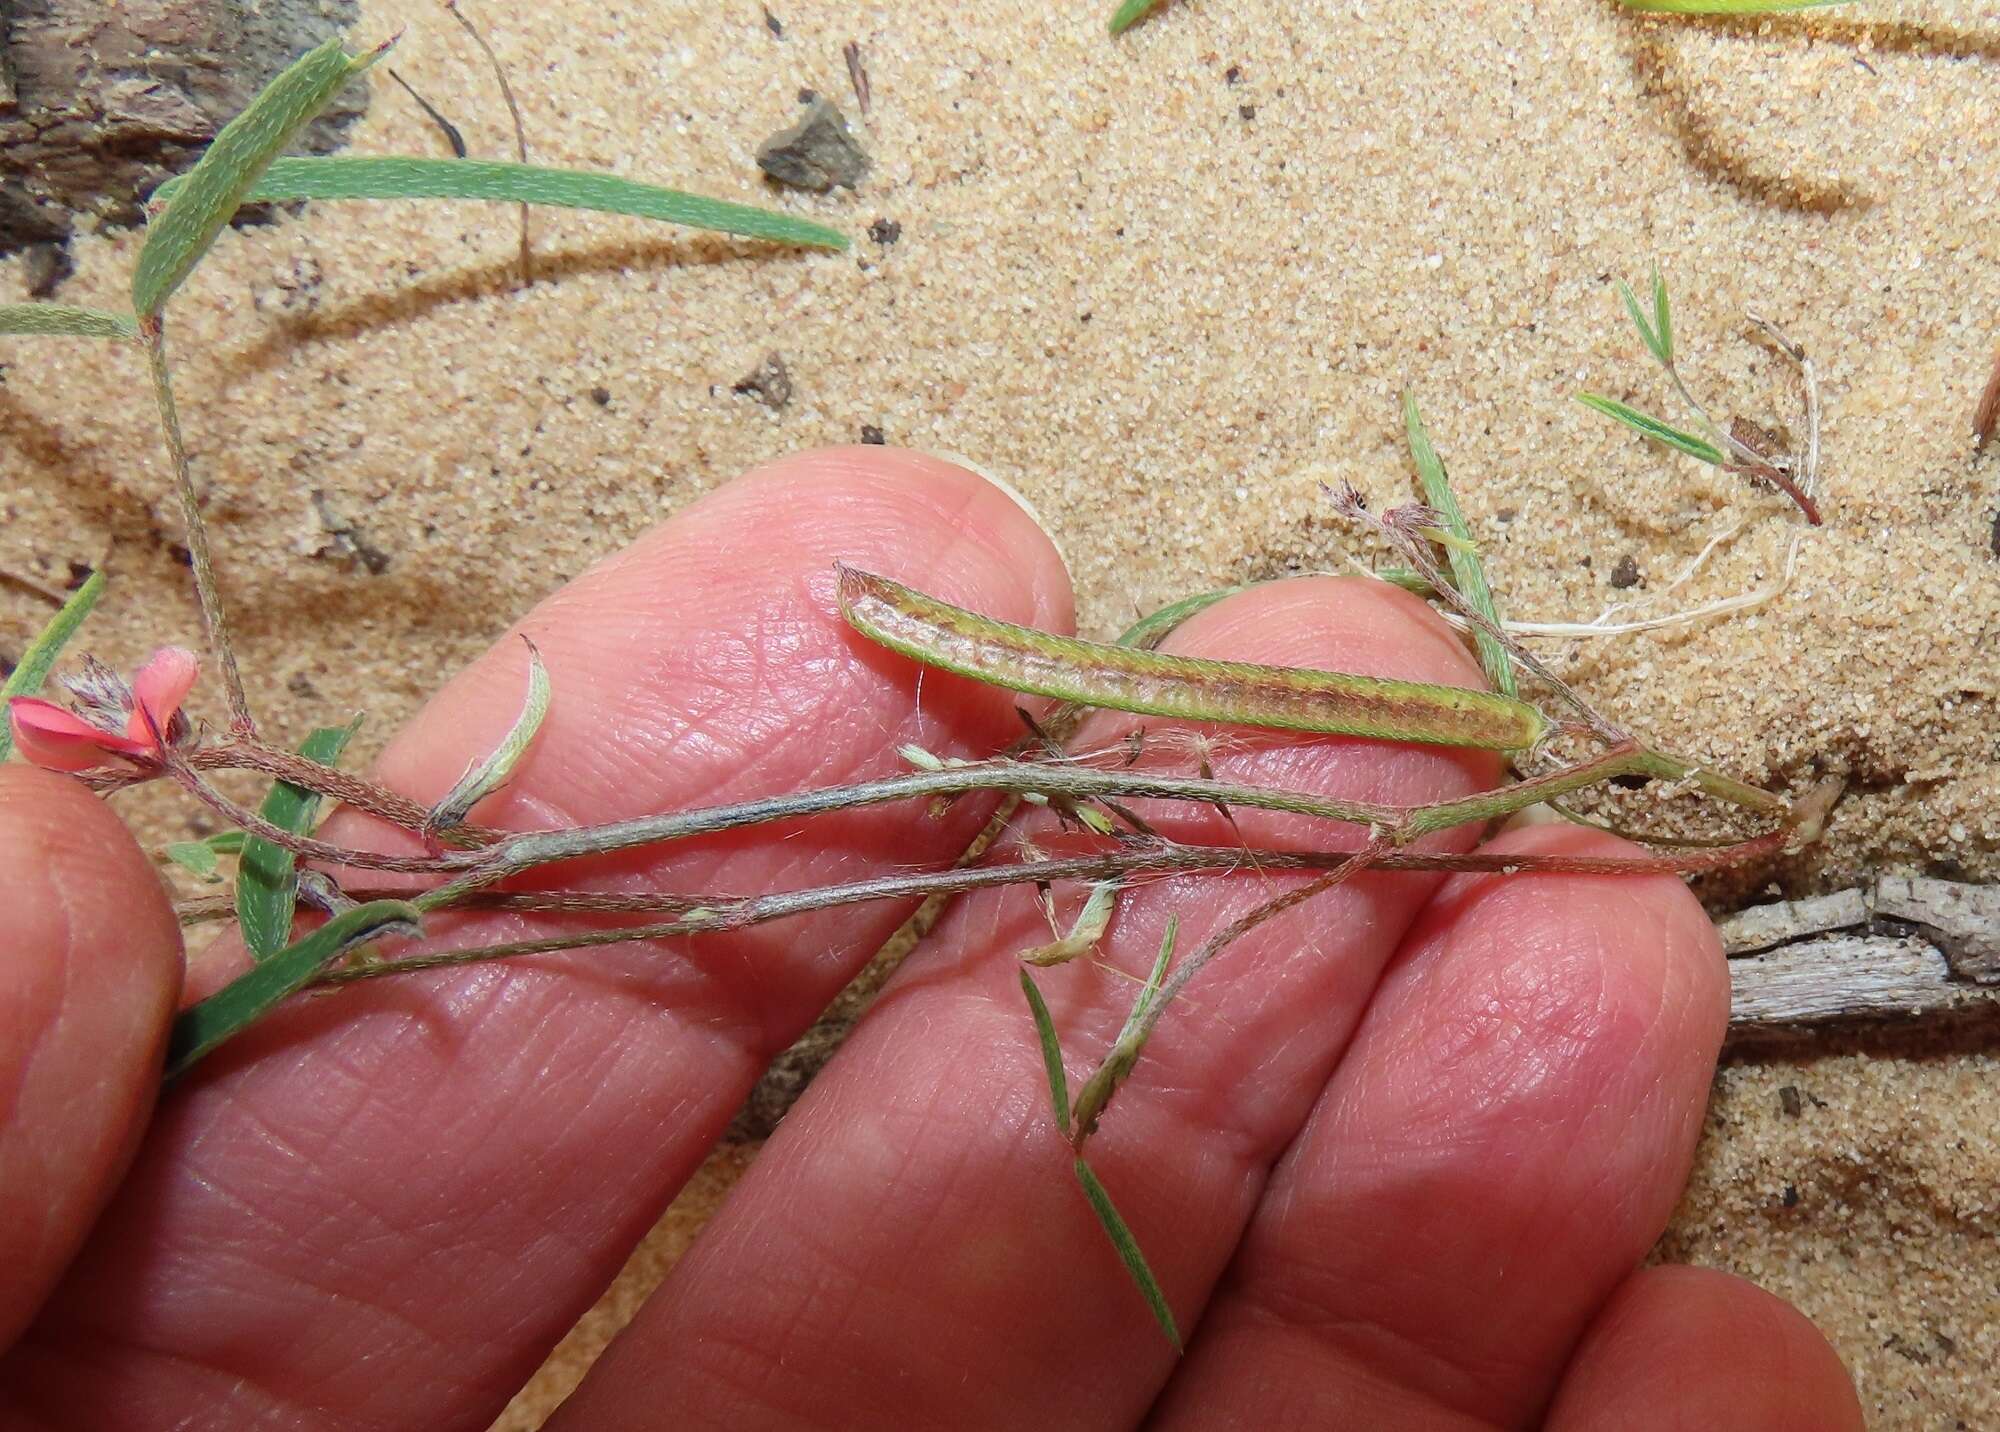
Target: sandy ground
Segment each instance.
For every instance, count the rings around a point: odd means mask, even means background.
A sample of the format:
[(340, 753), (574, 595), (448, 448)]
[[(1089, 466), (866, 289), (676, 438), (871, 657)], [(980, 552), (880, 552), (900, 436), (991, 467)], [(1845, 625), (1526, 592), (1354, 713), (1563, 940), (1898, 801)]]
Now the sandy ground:
[[(1717, 410), (1801, 435), (1795, 374), (1743, 321), (1755, 308), (1810, 351), (1825, 395), (1826, 528), (1804, 540), (1790, 589), (1753, 614), (1652, 635), (1549, 646), (1551, 660), (1640, 730), (1758, 780), (1796, 786), (1829, 772), (1851, 783), (1826, 843), (1769, 878), (1796, 894), (1895, 868), (1987, 879), (2000, 875), (2000, 560), (1994, 552), (1999, 451), (1972, 457), (1969, 416), (1999, 339), (2000, 4), (1933, 0), (1731, 26), (1640, 21), (1603, 0), (1257, 6), (1184, 0), (1118, 43), (1093, 6), (776, 3), (777, 37), (756, 5), (613, 2), (587, 7), (484, 7), (526, 113), (534, 156), (770, 202), (751, 155), (816, 89), (857, 118), (841, 45), (861, 43), (874, 104), (860, 131), (876, 166), (857, 194), (774, 200), (852, 233), (851, 255), (804, 256), (612, 218), (542, 213), (534, 221), (543, 282), (517, 289), (512, 209), (345, 205), (225, 238), (175, 307), (179, 381), (256, 703), (281, 732), (365, 706), (374, 743), (513, 613), (692, 497), (764, 458), (881, 429), (889, 442), (968, 454), (1030, 495), (1070, 554), (1088, 632), (1218, 581), (1340, 565), (1361, 548), (1329, 518), (1318, 483), (1347, 478), (1381, 503), (1408, 492), (1396, 394), (1420, 394), (1509, 616), (1584, 621), (1615, 599), (1643, 614), (1703, 604), (1776, 582), (1799, 524), (1776, 498), (1635, 439), (1569, 400), (1585, 386), (1659, 410), (1671, 397), (1618, 311), (1613, 280), (1668, 274), (1688, 380)], [(1990, 1051), (1886, 1057), (1878, 1050), (1723, 1073), (1700, 1172), (1663, 1253), (1745, 1271), (1798, 1301), (1835, 1338), (1879, 1427), (1996, 1426), (2000, 1260)], [(91, 643), (111, 660), (196, 629), (139, 356), (96, 346), (9, 346), (0, 391), (0, 568), (59, 584), (114, 543), (115, 584)], [(489, 156), (511, 152), (505, 116), (478, 53), (431, 3), (368, 4), (365, 36), (409, 26), (395, 65)], [(726, 1185), (739, 1151), (706, 1175), (505, 1425), (532, 1426)], [(416, 107), (384, 80), (352, 142), (359, 152), (444, 152)], [(129, 235), (82, 241), (65, 301), (115, 303), (137, 247)], [(783, 353), (796, 393), (781, 413), (730, 390), (769, 350)], [(47, 607), (0, 583), (0, 648), (13, 652)], [(155, 835), (175, 832), (180, 813), (145, 798), (128, 807)], [(1742, 527), (1688, 583), (1664, 590), (1712, 536)], [(1790, 1118), (1775, 1091), (1789, 1084), (1813, 1096)]]

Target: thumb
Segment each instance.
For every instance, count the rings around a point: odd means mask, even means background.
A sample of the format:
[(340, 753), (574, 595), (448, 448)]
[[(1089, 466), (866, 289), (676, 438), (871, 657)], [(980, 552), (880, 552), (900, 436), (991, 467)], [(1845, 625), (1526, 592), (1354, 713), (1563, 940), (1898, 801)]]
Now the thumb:
[(0, 1348), (19, 1336), (80, 1245), (133, 1154), (155, 1098), (165, 1036), (183, 973), (180, 938), (169, 899), (149, 861), (112, 811), (74, 780), (20, 765), (0, 766), (0, 1054), (0, 1270)]

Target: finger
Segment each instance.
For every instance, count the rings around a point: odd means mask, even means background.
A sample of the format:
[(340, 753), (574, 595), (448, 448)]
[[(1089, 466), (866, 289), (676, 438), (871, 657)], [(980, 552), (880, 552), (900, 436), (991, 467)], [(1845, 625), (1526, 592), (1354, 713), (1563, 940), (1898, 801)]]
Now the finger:
[[(967, 903), (938, 928), (785, 1123), (702, 1241), (573, 1397), (562, 1425), (584, 1427), (1070, 1426), (1129, 1424), (1150, 1402), (1174, 1359), (1081, 1196), (1052, 1118), (1014, 956), (1049, 936), (1034, 894), (1020, 891)], [(1184, 1319), (1192, 1316), (1235, 1242), (1269, 1167), (1304, 1116), (1400, 933), (1435, 884), (1429, 876), (1368, 876), (1257, 930), (1228, 951), (1166, 1017), (1090, 1152)], [(1372, 581), (1312, 579), (1255, 589), (1210, 610), (1175, 634), (1174, 650), (1476, 685), (1478, 666), (1420, 601)], [(1180, 916), (1182, 951), (1298, 879), (1246, 868), (1230, 875), (1156, 882), (1125, 895), (1104, 955), (1124, 976), (1077, 964), (1043, 977), (1073, 1063), (1102, 1053), (1122, 1020), (1171, 914)], [(1217, 775), (1386, 801), (1416, 802), (1469, 793), (1496, 776), (1491, 756), (1350, 739), (1275, 737), (1236, 739), (1214, 756)], [(1360, 838), (1354, 829), (1238, 810), (1243, 838), (1327, 844)], [(1148, 806), (1144, 813), (1177, 839), (1231, 842), (1238, 832), (1214, 811), (1174, 817)], [(1185, 769), (1193, 759), (1171, 723), (1150, 723), (1146, 759)], [(1104, 718), (1077, 745), (1117, 747), (1131, 718)]]
[(161, 1053), (181, 974), (179, 929), (170, 903), (150, 863), (113, 812), (74, 780), (18, 765), (0, 766), (0, 900), (7, 931), (0, 967), (0, 1269), (0, 1349), (12, 1343), (67, 1265), (127, 1166), (153, 1102)]
[[(297, 1004), (211, 1058), (163, 1111), (161, 1129), (117, 1210), (10, 1375), (33, 1404), (96, 1427), (308, 1421), (315, 1425), (482, 1426), (604, 1284), (721, 1130), (771, 1052), (788, 1042), (907, 912), (873, 905), (737, 935), (584, 952), (377, 982)], [(1018, 729), (1008, 694), (915, 670), (848, 632), (832, 603), (836, 557), (878, 568), (1014, 620), (1061, 626), (1069, 620), (1068, 585), (1053, 547), (1019, 506), (969, 471), (911, 454), (861, 447), (787, 460), (720, 489), (544, 604), (520, 626), (544, 654), (555, 695), (541, 738), (487, 818), (540, 826), (597, 821), (890, 773), (906, 740), (943, 753), (984, 754)], [(599, 888), (747, 891), (807, 885), (955, 854), (983, 817), (969, 802), (940, 825), (915, 807), (881, 807), (806, 826), (740, 832), (560, 872)], [(419, 800), (432, 800), (498, 740), (520, 706), (524, 659), (512, 636), (443, 692), (382, 759), (381, 773)], [(490, 916), (451, 933), (460, 942), (517, 936), (529, 922)]]
[[(1254, 1426), (1276, 1421), (1404, 1427), (1527, 1426), (1547, 1404), (1564, 1361), (1591, 1317), (1657, 1238), (1683, 1188), (1727, 1014), (1728, 986), (1717, 938), (1697, 902), (1675, 878), (1518, 874), (1457, 877), (1440, 891), (1408, 937), (1341, 1066), (1279, 1172), (1158, 1418), (1162, 1427)], [(1508, 853), (1632, 854), (1632, 848), (1593, 831), (1547, 826), (1506, 834), (1487, 848)]]
[(1831, 1346), (1811, 1321), (1789, 1304), (1746, 1281), (1715, 1270), (1659, 1266), (1636, 1273), (1626, 1281), (1592, 1327), (1568, 1368), (1547, 1425), (1549, 1432), (1586, 1432), (1613, 1427), (1628, 1432), (1860, 1432), (1865, 1422), (1851, 1377)]

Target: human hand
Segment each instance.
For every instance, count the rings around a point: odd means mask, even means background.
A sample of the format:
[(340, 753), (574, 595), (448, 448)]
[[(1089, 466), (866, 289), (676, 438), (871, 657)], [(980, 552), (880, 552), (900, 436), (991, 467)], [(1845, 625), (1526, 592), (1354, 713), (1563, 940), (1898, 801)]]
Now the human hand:
[[(1806, 1319), (1740, 1280), (1694, 1269), (1635, 1270), (1681, 1194), (1726, 1016), (1728, 979), (1698, 904), (1670, 878), (1367, 874), (1235, 944), (1168, 1015), (1090, 1149), (1189, 1334), (1184, 1360), (1164, 1343), (1069, 1175), (1012, 959), (1047, 933), (1030, 890), (961, 900), (768, 1145), (712, 1226), (554, 1422), (560, 1428), (1295, 1426), (1838, 1429), (1862, 1425), (1845, 1370)], [(297, 1002), (209, 1059), (148, 1114), (182, 965), (176, 922), (148, 862), (107, 808), (70, 780), (13, 766), (0, 771), (0, 888), (9, 932), (0, 983), (0, 1268), (0, 1427), (484, 1427), (602, 1287), (717, 1138), (764, 1063), (798, 1033), (907, 912), (868, 904), (706, 938), (400, 976)], [(551, 598), (520, 624), (546, 657), (557, 695), (537, 747), (480, 818), (504, 826), (585, 822), (891, 773), (907, 741), (945, 756), (988, 754), (1018, 733), (1011, 695), (915, 668), (853, 636), (834, 613), (832, 562), (843, 558), (1005, 619), (1062, 629), (1072, 620), (1068, 578), (1050, 542), (1004, 493), (950, 464), (865, 447), (791, 458), (721, 489)], [(1174, 650), (1471, 684), (1478, 666), (1418, 600), (1364, 579), (1306, 579), (1247, 591), (1187, 623)], [(811, 885), (956, 854), (984, 817), (969, 800), (943, 816), (885, 806), (596, 862), (599, 888), (765, 889)], [(1259, 733), (1218, 741), (1217, 774), (1382, 801), (1435, 800), (1498, 780), (1489, 754)], [(512, 721), (520, 687), (519, 643), (505, 641), (446, 688), (384, 754), (377, 775), (419, 799), (435, 799)], [(1150, 883), (1122, 900), (1105, 960), (1141, 971), (1174, 913), (1190, 942), (1264, 899), (1281, 876), (1252, 871)], [(1077, 965), (1043, 981), (1069, 1048), (1101, 1048), (1131, 1002), (1127, 980)], [(1609, 836), (1543, 826), (1499, 838), (1521, 850), (1604, 851)], [(1252, 843), (1329, 837), (1290, 817), (1236, 813)], [(462, 922), (494, 940), (557, 917), (487, 914)], [(1221, 814), (1172, 814), (1174, 834), (1233, 841)], [(1181, 769), (1191, 758), (1152, 720), (1143, 760)], [(1080, 740), (1109, 745), (1140, 722), (1104, 712)], [(402, 838), (338, 815), (350, 844)]]

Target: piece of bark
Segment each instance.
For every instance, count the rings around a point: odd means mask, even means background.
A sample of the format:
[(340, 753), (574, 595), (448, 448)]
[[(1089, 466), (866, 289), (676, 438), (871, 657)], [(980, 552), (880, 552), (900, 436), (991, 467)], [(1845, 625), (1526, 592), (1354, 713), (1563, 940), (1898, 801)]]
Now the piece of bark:
[(1955, 976), (1981, 984), (2000, 984), (2000, 887), (1975, 885), (1920, 877), (1896, 876), (1879, 879), (1872, 897), (1876, 915), (1913, 924), (1942, 951)]
[[(265, 85), (302, 53), (349, 29), (358, 16), (357, 0), (155, 0), (146, 4), (108, 4), (103, 0), (17, 0), (0, 5), (0, 70), (7, 82), (0, 96), (0, 255), (33, 245), (63, 244), (82, 215), (111, 224), (136, 224), (145, 196), (169, 175), (189, 167), (223, 124), (240, 112)], [(369, 90), (357, 79), (301, 134), (298, 148), (317, 153), (337, 148), (342, 130), (365, 110)]]
[(1943, 951), (1920, 938), (1866, 935), (1832, 935), (1792, 943), (1758, 954), (1728, 961), (1733, 1000), (1725, 1050), (1734, 1053), (1770, 1048), (1796, 1047), (1823, 1033), (1853, 1029), (1904, 1030), (1991, 1026), (2000, 1030), (2000, 993), (1955, 978)]
[(1734, 958), (1814, 935), (1866, 925), (1871, 913), (1865, 893), (1859, 887), (1831, 894), (1749, 907), (1716, 922), (1726, 955)]

